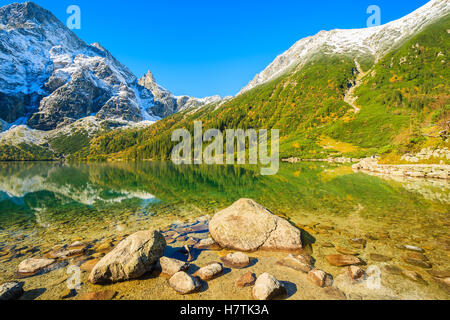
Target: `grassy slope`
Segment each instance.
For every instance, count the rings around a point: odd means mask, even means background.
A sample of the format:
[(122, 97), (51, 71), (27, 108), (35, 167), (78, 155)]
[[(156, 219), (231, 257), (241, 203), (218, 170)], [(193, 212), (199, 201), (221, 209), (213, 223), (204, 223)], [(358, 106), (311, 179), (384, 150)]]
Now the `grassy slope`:
[(408, 151), (418, 151), (421, 147), (441, 145), (445, 144), (438, 136), (439, 131), (446, 129), (446, 124), (449, 120), (450, 76), (450, 70), (447, 54), (450, 50), (450, 40), (447, 32), (450, 28), (450, 19), (447, 17), (413, 38), (400, 48), (386, 56), (374, 66), (363, 80), (363, 84), (356, 90), (356, 94), (359, 98), (357, 102), (362, 110), (353, 120), (347, 122), (341, 119), (327, 129), (326, 133), (335, 139), (345, 142), (351, 143), (378, 153), (386, 151), (390, 154), (402, 154)]

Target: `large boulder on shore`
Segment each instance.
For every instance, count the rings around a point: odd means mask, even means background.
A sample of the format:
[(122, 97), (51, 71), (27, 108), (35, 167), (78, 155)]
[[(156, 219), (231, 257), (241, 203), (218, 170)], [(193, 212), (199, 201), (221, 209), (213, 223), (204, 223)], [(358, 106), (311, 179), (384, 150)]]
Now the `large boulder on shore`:
[(211, 236), (221, 247), (240, 251), (249, 252), (255, 251), (259, 249), (274, 250), (299, 251), (303, 248), (301, 237), (301, 231), (297, 228), (293, 226), (286, 220), (274, 215), (266, 208), (249, 199), (240, 199), (231, 206), (217, 213), (212, 219), (209, 226)]
[(166, 245), (164, 237), (159, 231), (140, 231), (128, 237), (117, 245), (114, 249), (99, 261), (92, 271), (89, 277), (89, 281), (94, 284), (101, 283), (107, 283), (123, 281), (139, 278), (146, 273), (152, 270), (153, 266), (164, 253)]

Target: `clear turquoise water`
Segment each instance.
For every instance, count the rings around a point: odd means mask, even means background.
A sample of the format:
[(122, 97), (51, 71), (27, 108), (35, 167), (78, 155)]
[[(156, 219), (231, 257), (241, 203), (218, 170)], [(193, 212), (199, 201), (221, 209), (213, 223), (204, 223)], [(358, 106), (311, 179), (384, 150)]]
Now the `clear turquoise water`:
[(344, 219), (357, 213), (359, 220), (369, 223), (405, 224), (408, 231), (417, 227), (410, 222), (418, 223), (418, 234), (425, 230), (442, 228), (442, 221), (448, 221), (450, 192), (447, 183), (439, 181), (432, 182), (420, 181), (397, 181), (353, 172), (350, 167), (309, 163), (282, 165), (277, 176), (260, 176), (257, 168), (251, 167), (216, 166), (175, 166), (170, 163), (144, 163), (72, 164), (46, 163), (0, 163), (0, 225), (2, 229), (15, 228), (46, 228), (59, 223), (84, 222), (95, 223), (120, 217), (124, 214), (131, 214), (139, 218), (173, 216), (183, 217), (211, 214), (241, 198), (252, 198), (276, 213), (297, 222), (304, 216), (309, 220), (319, 217), (339, 219), (351, 226), (353, 221)]
[[(450, 263), (450, 189), (448, 183), (443, 181), (407, 180), (375, 176), (353, 172), (350, 166), (316, 163), (282, 164), (277, 176), (260, 176), (258, 168), (225, 166), (175, 166), (170, 163), (142, 162), (138, 163), (102, 163), (80, 164), (38, 163), (0, 163), (0, 282), (12, 280), (18, 264), (27, 257), (38, 257), (55, 246), (67, 244), (77, 240), (91, 242), (118, 241), (117, 239), (136, 231), (151, 228), (164, 228), (178, 221), (191, 221), (201, 216), (213, 214), (241, 198), (251, 198), (308, 232), (316, 241), (312, 248), (319, 264), (336, 274), (341, 271), (330, 268), (323, 259), (326, 254), (335, 253), (335, 249), (326, 249), (323, 244), (330, 241), (337, 246), (349, 247), (349, 239), (360, 237), (370, 239), (369, 234), (389, 234), (383, 241), (370, 241), (367, 248), (361, 252), (362, 258), (368, 260), (370, 253), (380, 253), (395, 258), (394, 263), (406, 269), (411, 268), (401, 260), (405, 253), (396, 246), (406, 244), (423, 247), (435, 270), (447, 270)], [(412, 267), (433, 285), (429, 289), (442, 298), (443, 291), (423, 269)], [(36, 286), (46, 286), (46, 278), (29, 279)], [(410, 280), (405, 279), (406, 286), (411, 286)]]

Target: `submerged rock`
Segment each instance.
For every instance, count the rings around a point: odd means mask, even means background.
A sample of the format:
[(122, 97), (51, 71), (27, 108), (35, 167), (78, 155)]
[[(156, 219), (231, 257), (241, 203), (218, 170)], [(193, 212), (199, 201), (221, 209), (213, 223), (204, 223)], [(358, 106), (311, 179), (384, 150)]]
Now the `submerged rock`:
[(366, 240), (362, 238), (353, 238), (349, 240), (353, 245), (362, 246), (360, 247), (365, 248), (367, 244), (367, 240)]
[(340, 254), (351, 256), (349, 255), (355, 256), (353, 255), (358, 255), (358, 253), (352, 250), (346, 249), (347, 248), (337, 247), (336, 250), (338, 253), (342, 253)]
[(251, 272), (247, 272), (239, 278), (240, 279), (236, 282), (236, 286), (239, 288), (242, 288), (252, 286), (254, 285), (256, 280), (256, 276)]
[(401, 275), (403, 271), (402, 269), (394, 265), (386, 265), (382, 266), (382, 271), (384, 271), (386, 273), (393, 275)]
[(333, 281), (331, 275), (330, 275), (323, 271), (318, 269), (313, 269), (315, 270), (311, 270), (308, 274), (308, 279), (313, 283), (320, 287), (328, 287), (332, 285)]
[(338, 255), (332, 255), (326, 256), (326, 260), (332, 265), (340, 267), (348, 266), (353, 265), (358, 265), (362, 263), (362, 261), (358, 258), (354, 256), (350, 255), (342, 255), (336, 254)]
[(14, 282), (11, 282), (0, 285), (0, 301), (11, 300), (16, 300), (20, 298), (23, 294), (24, 292), (23, 287), (23, 283)]
[(85, 262), (80, 266), (81, 270), (87, 272), (91, 272), (95, 266), (101, 260), (97, 259), (93, 259)]
[(88, 245), (80, 241), (77, 241), (73, 242), (70, 246), (69, 244), (68, 249), (85, 249), (89, 246)]
[(427, 272), (434, 277), (439, 278), (450, 278), (450, 270), (443, 271), (433, 270), (428, 270)]
[(384, 255), (378, 254), (370, 254), (370, 259), (376, 262), (387, 262), (392, 260), (392, 258)]
[(78, 300), (112, 300), (117, 294), (117, 292), (116, 291), (108, 290), (104, 290), (106, 291), (93, 292), (85, 293), (80, 295)]
[(166, 245), (165, 239), (159, 231), (140, 231), (130, 236), (118, 244), (118, 246), (99, 261), (92, 271), (89, 277), (89, 281), (94, 284), (101, 283), (122, 281), (139, 278), (147, 272), (151, 271), (152, 267), (164, 253)]
[(68, 248), (67, 250), (63, 249), (55, 251), (52, 251), (44, 255), (46, 258), (53, 259), (66, 259), (72, 257), (80, 256), (84, 254), (87, 248), (83, 247), (79, 248), (74, 247), (76, 248)]
[(416, 246), (408, 245), (399, 245), (397, 246), (399, 249), (411, 251), (422, 253), (426, 252), (421, 248)]
[(157, 268), (159, 268), (163, 274), (168, 274), (166, 275), (172, 276), (177, 273), (181, 271), (185, 271), (189, 269), (190, 266), (189, 263), (184, 262), (179, 260), (166, 257), (161, 257), (157, 265)]
[(259, 249), (297, 251), (303, 248), (301, 237), (301, 231), (293, 226), (287, 221), (272, 214), (269, 210), (249, 199), (241, 199), (228, 208), (221, 211), (214, 216), (210, 223), (210, 232), (212, 237), (220, 246), (224, 248), (248, 252), (255, 251)]
[(172, 288), (176, 291), (181, 294), (187, 294), (195, 292), (201, 289), (201, 285), (197, 278), (191, 276), (185, 272), (181, 271), (175, 274), (170, 278), (169, 283)]
[(432, 267), (431, 263), (417, 259), (412, 258), (408, 257), (404, 257), (406, 258), (403, 258), (404, 262), (408, 263), (408, 264), (423, 268), (427, 269), (431, 269)]
[(348, 269), (348, 273), (351, 279), (356, 281), (361, 279), (365, 277), (366, 273), (363, 269), (357, 266), (349, 266)]
[(433, 277), (433, 279), (437, 284), (441, 286), (446, 290), (450, 292), (450, 277), (442, 278), (437, 277)]
[(219, 250), (221, 249), (220, 245), (215, 242), (214, 239), (209, 238), (207, 239), (203, 239), (201, 240), (195, 245), (194, 246), (195, 249), (206, 250)]
[(45, 273), (49, 271), (51, 266), (57, 261), (53, 259), (41, 259), (31, 258), (23, 261), (19, 264), (17, 273), (21, 276), (30, 276), (35, 275), (39, 273)]
[(418, 273), (414, 271), (408, 270), (403, 270), (402, 273), (402, 275), (411, 280), (417, 282), (422, 282), (424, 281), (421, 275)]
[(429, 260), (424, 254), (417, 252), (408, 252), (407, 255), (408, 258), (414, 259), (422, 261), (429, 261)]
[(244, 268), (250, 265), (250, 258), (245, 254), (241, 252), (237, 252), (235, 253), (231, 253), (221, 259), (225, 266), (233, 268)]
[(195, 271), (194, 276), (196, 276), (205, 281), (208, 281), (213, 279), (219, 276), (223, 273), (223, 268), (221, 264), (216, 262), (213, 262), (200, 269), (196, 272)]
[(336, 246), (330, 242), (325, 242), (321, 244), (322, 247), (327, 248), (333, 248)]
[(307, 255), (298, 255), (297, 257), (291, 254), (289, 255), (283, 259), (277, 262), (278, 265), (284, 266), (299, 271), (306, 273), (310, 272), (313, 268), (313, 260), (311, 256)]
[(253, 297), (258, 300), (270, 300), (287, 294), (287, 291), (283, 285), (272, 275), (268, 273), (264, 273), (258, 277), (252, 291)]

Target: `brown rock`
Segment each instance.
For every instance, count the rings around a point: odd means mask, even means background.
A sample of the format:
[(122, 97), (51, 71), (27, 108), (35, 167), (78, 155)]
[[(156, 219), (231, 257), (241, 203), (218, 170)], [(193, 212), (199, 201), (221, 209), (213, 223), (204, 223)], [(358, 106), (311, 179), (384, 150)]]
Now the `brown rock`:
[(429, 260), (426, 256), (421, 253), (417, 252), (409, 252), (408, 254), (407, 252), (407, 257), (413, 259), (423, 261), (429, 261)]
[(79, 300), (111, 300), (116, 296), (117, 292), (116, 291), (108, 290), (104, 290), (106, 291), (93, 292), (81, 294), (78, 299)]
[(342, 254), (345, 255), (352, 255), (350, 256), (358, 255), (358, 253), (354, 251), (344, 248), (340, 247), (337, 247), (336, 250), (337, 252)]
[(350, 239), (350, 241), (352, 244), (362, 246), (364, 249), (365, 247), (367, 243), (368, 242), (364, 239), (360, 238), (352, 238), (354, 239)]
[(441, 286), (448, 291), (450, 291), (450, 277), (444, 278), (433, 277), (434, 280)]
[(225, 266), (232, 268), (244, 268), (250, 265), (250, 258), (245, 254), (241, 252), (237, 252), (235, 253), (231, 253), (221, 259)]
[(434, 277), (439, 278), (450, 278), (450, 270), (442, 271), (432, 270), (428, 270), (427, 272)]
[(198, 277), (202, 280), (204, 281), (208, 281), (213, 279), (219, 276), (223, 273), (223, 269), (222, 264), (215, 262), (213, 262), (200, 269), (196, 272), (195, 271), (194, 276)]
[(394, 275), (401, 275), (403, 271), (402, 269), (396, 266), (392, 265), (384, 265), (386, 266), (382, 266), (382, 270), (386, 273)]
[(111, 241), (107, 241), (105, 242), (104, 242), (97, 244), (94, 248), (95, 251), (98, 252), (108, 253), (114, 249), (114, 246), (112, 242)]
[(328, 287), (332, 285), (332, 276), (323, 271), (318, 269), (313, 269), (315, 270), (311, 270), (308, 274), (308, 278), (311, 282), (320, 287)]
[(325, 242), (321, 244), (322, 247), (329, 248), (334, 248), (335, 246), (335, 245), (329, 242)]
[(326, 260), (332, 265), (340, 267), (348, 266), (353, 265), (358, 265), (362, 263), (362, 261), (358, 258), (354, 256), (350, 255), (342, 255), (336, 254), (338, 255), (332, 255), (326, 256)]
[(92, 258), (98, 259), (103, 258), (106, 254), (102, 252), (96, 252), (98, 253), (94, 253), (92, 256)]
[(366, 274), (364, 270), (361, 268), (357, 266), (349, 266), (348, 269), (348, 273), (351, 279), (354, 280), (359, 280), (363, 278), (364, 278), (365, 274)]
[(252, 286), (254, 285), (256, 280), (256, 276), (252, 273), (250, 272), (248, 272), (246, 273), (240, 277), (240, 279), (236, 282), (236, 286), (240, 288), (242, 288)]
[(370, 258), (372, 261), (379, 262), (387, 262), (392, 260), (392, 258), (384, 255), (378, 254), (370, 254)]
[(84, 255), (82, 256), (78, 256), (70, 259), (69, 262), (70, 265), (77, 266), (79, 267), (89, 260), (91, 260), (91, 257), (89, 256)]
[(390, 238), (390, 234), (386, 232), (375, 232), (377, 233), (372, 233), (366, 234), (366, 238), (370, 240), (383, 240), (388, 239)]
[(412, 258), (407, 257), (402, 259), (409, 264), (423, 268), (427, 269), (431, 269), (432, 267), (431, 263), (424, 261)]
[(80, 267), (82, 271), (89, 272), (91, 272), (95, 266), (100, 260), (98, 259), (91, 259), (93, 260), (89, 260), (81, 265)]
[(285, 258), (277, 262), (277, 264), (299, 271), (306, 273), (307, 273), (313, 269), (313, 261), (311, 256), (307, 255), (300, 255), (296, 257), (294, 255), (290, 254)]
[(405, 277), (413, 281), (418, 282), (422, 282), (423, 280), (422, 276), (416, 272), (415, 271), (407, 270), (403, 270), (402, 273)]

